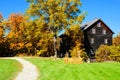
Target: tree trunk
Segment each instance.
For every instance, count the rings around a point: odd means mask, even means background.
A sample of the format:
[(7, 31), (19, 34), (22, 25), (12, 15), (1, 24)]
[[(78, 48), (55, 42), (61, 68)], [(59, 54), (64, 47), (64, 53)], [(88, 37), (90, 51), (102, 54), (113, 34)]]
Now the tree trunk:
[(57, 52), (56, 45), (57, 39), (55, 38), (57, 38), (55, 33), (54, 38), (54, 53), (55, 53), (54, 57), (57, 57)]

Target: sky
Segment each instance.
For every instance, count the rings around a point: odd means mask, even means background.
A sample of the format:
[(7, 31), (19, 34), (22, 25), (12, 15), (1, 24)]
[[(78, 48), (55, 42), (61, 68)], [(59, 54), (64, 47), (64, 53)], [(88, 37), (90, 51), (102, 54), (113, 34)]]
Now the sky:
[(26, 0), (0, 0), (0, 14), (1, 12), (4, 18), (8, 18), (8, 16), (12, 13), (25, 13), (25, 11), (28, 7), (28, 2), (27, 4)]
[(87, 11), (88, 14), (83, 22), (83, 23), (88, 22), (95, 19), (96, 18), (100, 18), (104, 23), (105, 21), (105, 24), (109, 26), (111, 30), (115, 33), (114, 36), (118, 34), (120, 31), (120, 0), (81, 0), (82, 4), (82, 11)]
[[(120, 25), (120, 0), (81, 0), (82, 4), (82, 7), (80, 8), (82, 12), (86, 11), (88, 13), (83, 22), (83, 23), (88, 22), (95, 19), (95, 18), (99, 18), (109, 26), (111, 30), (116, 34), (113, 35), (117, 35), (120, 31), (120, 27), (119, 29)], [(25, 13), (25, 11), (28, 7), (28, 2), (27, 4), (25, 0), (0, 0), (0, 14), (1, 12), (4, 18), (8, 18), (8, 16), (12, 13), (19, 13), (17, 12)]]

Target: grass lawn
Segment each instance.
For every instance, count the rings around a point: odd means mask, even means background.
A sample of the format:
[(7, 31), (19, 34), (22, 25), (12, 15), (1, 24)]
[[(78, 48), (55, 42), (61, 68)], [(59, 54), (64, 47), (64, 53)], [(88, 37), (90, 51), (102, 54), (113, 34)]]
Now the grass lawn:
[(23, 68), (22, 67), (16, 60), (6, 59), (0, 59), (0, 80), (14, 80), (14, 79), (19, 71)]
[(75, 64), (67, 64), (63, 63), (63, 60), (62, 59), (56, 60), (48, 58), (26, 58), (24, 59), (28, 60), (37, 66), (40, 74), (39, 80), (120, 80), (120, 63), (115, 62), (111, 62), (97, 63), (91, 63)]

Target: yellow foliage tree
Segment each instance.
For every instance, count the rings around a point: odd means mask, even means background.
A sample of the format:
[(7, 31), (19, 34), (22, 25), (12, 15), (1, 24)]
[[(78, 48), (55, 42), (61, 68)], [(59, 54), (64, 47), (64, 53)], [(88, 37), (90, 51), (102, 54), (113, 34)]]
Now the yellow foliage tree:
[[(26, 12), (29, 17), (30, 15), (30, 20), (31, 18), (34, 22), (35, 21), (36, 26), (33, 27), (37, 27), (38, 31), (35, 32), (40, 35), (41, 39), (44, 39), (46, 44), (48, 45), (47, 42), (51, 40), (49, 39), (53, 39), (54, 42), (49, 42), (54, 45), (54, 49), (53, 49), (56, 57), (57, 55), (57, 48), (56, 50), (57, 44), (56, 46), (57, 42), (57, 36), (59, 32), (59, 31), (63, 30), (67, 30), (65, 29), (67, 28), (71, 25), (76, 24), (81, 24), (81, 23), (84, 18), (84, 15), (86, 14), (79, 14), (81, 13), (80, 8), (80, 7), (82, 4), (80, 0), (28, 0), (26, 1), (30, 3), (30, 5)], [(41, 35), (46, 34), (46, 31), (49, 31), (49, 34), (51, 34), (51, 38), (47, 39), (48, 38), (44, 36), (48, 36), (46, 35), (43, 36), (45, 37), (41, 37)], [(43, 32), (43, 34), (42, 34), (39, 32)]]
[(84, 49), (84, 43), (83, 45), (84, 36), (82, 30), (81, 30), (79, 25), (77, 24), (73, 25), (66, 31), (66, 33), (70, 38), (71, 36), (72, 41), (71, 44), (72, 42), (71, 50), (70, 50), (72, 58), (73, 57), (75, 57), (82, 58), (85, 62), (87, 58), (87, 55)]

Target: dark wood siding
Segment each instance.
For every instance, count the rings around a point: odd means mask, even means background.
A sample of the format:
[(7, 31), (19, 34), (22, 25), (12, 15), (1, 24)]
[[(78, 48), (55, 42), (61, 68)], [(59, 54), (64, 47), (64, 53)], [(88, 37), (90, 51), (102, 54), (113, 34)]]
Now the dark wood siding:
[[(99, 48), (101, 44), (110, 45), (112, 45), (112, 36), (113, 32), (112, 34), (107, 27), (105, 27), (107, 26), (103, 24), (105, 23), (101, 22), (101, 27), (99, 27), (96, 25), (100, 22), (97, 22), (90, 27), (90, 28), (85, 31), (84, 32), (85, 37), (86, 35), (85, 39), (87, 39), (85, 42), (85, 44), (90, 44), (88, 45), (92, 48), (89, 48), (94, 51), (92, 52), (94, 52)], [(91, 43), (91, 39), (94, 39), (94, 43)], [(92, 32), (92, 29), (95, 29), (95, 33)], [(103, 34), (103, 30), (106, 30), (105, 34)], [(107, 41), (106, 40), (107, 44), (105, 42), (105, 38)], [(86, 43), (86, 41), (87, 41), (87, 42)], [(89, 50), (89, 52), (90, 52), (90, 51)]]

